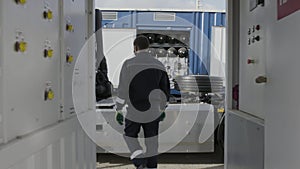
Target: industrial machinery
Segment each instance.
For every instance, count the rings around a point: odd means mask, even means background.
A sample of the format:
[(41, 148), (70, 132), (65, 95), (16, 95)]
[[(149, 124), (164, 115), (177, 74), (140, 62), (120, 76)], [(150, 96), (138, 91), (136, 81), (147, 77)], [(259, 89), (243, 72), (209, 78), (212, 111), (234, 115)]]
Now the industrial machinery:
[[(225, 97), (224, 76), (210, 76), (208, 72), (214, 68), (209, 68), (210, 64), (210, 50), (215, 46), (206, 38), (211, 37), (213, 27), (209, 27), (207, 32), (203, 32), (199, 31), (198, 26), (179, 17), (170, 18), (175, 15), (167, 13), (163, 16), (171, 17), (161, 21), (160, 12), (151, 12), (135, 11), (133, 16), (129, 15), (122, 18), (118, 18), (114, 21), (107, 21), (104, 16), (102, 24), (103, 28), (104, 54), (107, 60), (109, 71), (109, 76), (115, 88), (118, 86), (118, 77), (122, 61), (133, 56), (133, 41), (136, 36), (143, 35), (147, 37), (150, 43), (149, 52), (164, 64), (170, 80), (172, 97), (171, 97), (169, 106), (166, 110), (167, 118), (161, 125), (160, 130), (160, 141), (159, 152), (181, 153), (188, 152), (213, 152), (215, 143), (214, 133), (224, 112), (224, 101)], [(114, 108), (114, 97), (110, 99), (100, 101), (97, 105), (97, 136), (98, 152), (126, 153), (129, 152), (122, 136), (124, 130), (114, 120), (115, 111)], [(196, 13), (197, 16), (206, 16), (207, 15), (222, 16), (224, 14)], [(193, 15), (193, 13), (183, 13), (179, 12), (175, 14), (179, 16)], [(216, 23), (222, 23), (222, 21), (215, 17)], [(128, 11), (118, 11), (122, 15)], [(202, 42), (195, 39), (203, 37)], [(105, 13), (106, 18), (113, 18), (113, 16), (108, 17)], [(209, 26), (202, 22), (204, 27)], [(130, 20), (134, 18), (138, 19), (136, 21)], [(115, 12), (108, 11), (111, 14)], [(200, 45), (202, 49), (198, 49)]]

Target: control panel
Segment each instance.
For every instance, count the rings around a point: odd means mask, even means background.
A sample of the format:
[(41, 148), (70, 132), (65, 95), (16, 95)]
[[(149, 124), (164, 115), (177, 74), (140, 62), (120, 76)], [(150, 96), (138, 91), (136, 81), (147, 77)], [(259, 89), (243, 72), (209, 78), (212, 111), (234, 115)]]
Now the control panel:
[[(8, 1), (0, 1), (0, 89), (0, 144), (18, 138), (42, 128), (46, 127), (66, 118), (71, 114), (75, 114), (72, 100), (72, 78), (74, 70), (74, 65), (83, 45), (88, 38), (88, 34), (93, 33), (88, 30), (89, 24), (93, 29), (93, 24), (88, 17), (92, 16), (93, 12), (87, 9), (94, 5), (93, 1), (87, 0), (83, 1), (73, 0), (10, 0)], [(94, 57), (93, 52), (89, 56)]]
[(265, 26), (267, 21), (264, 16), (265, 5), (264, 1), (250, 0), (248, 1), (244, 1), (240, 3), (240, 44), (240, 78), (239, 87), (240, 85), (239, 94), (240, 94), (239, 101), (239, 108), (240, 110), (261, 118), (264, 118), (263, 103), (263, 99), (264, 85), (267, 81), (267, 78), (265, 77), (266, 43), (267, 34), (266, 33)]
[(0, 113), (2, 116), (3, 141), (5, 142), (23, 135), (58, 121), (60, 117), (59, 109), (60, 101), (59, 95), (60, 91), (60, 41), (59, 36), (60, 32), (58, 28), (60, 23), (59, 4), (59, 0), (45, 0), (35, 1), (18, 0), (14, 1), (0, 1), (0, 7), (2, 12), (0, 18), (0, 27), (1, 31), (0, 38), (2, 48), (0, 51), (0, 65), (1, 71), (0, 80), (2, 93), (0, 101), (2, 102)]
[(83, 1), (65, 0), (63, 6), (63, 13), (64, 15), (62, 19), (62, 24), (63, 30), (62, 32), (64, 40), (63, 39), (62, 62), (63, 78), (62, 91), (63, 89), (62, 97), (63, 102), (62, 106), (63, 118), (69, 117), (75, 114), (75, 110), (72, 95), (72, 76), (75, 64), (75, 62), (89, 37), (88, 36), (88, 14), (89, 14), (87, 1)]

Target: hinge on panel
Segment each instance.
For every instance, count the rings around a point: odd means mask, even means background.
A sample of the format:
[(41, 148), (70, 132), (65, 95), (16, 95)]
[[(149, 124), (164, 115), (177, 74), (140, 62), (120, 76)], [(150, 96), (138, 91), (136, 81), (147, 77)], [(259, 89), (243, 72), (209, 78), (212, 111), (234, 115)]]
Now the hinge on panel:
[(60, 108), (59, 121), (63, 121), (64, 119), (63, 112), (64, 114), (64, 108), (62, 104), (60, 104)]

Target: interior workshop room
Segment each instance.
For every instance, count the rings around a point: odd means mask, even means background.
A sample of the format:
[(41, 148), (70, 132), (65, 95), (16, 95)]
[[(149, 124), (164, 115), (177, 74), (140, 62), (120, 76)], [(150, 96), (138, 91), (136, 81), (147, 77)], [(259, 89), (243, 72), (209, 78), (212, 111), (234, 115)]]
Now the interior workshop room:
[(300, 59), (299, 54), (300, 32), (300, 0), (292, 0), (125, 0), (2, 0), (0, 4), (0, 169), (197, 169), (300, 169), (299, 122), (300, 116), (298, 104), (300, 79), (298, 76)]

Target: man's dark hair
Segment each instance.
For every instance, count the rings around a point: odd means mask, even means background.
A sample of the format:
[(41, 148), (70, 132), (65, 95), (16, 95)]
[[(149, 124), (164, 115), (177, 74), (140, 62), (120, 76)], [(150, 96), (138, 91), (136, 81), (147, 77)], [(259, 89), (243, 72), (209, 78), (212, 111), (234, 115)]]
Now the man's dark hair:
[(149, 46), (149, 42), (148, 38), (142, 35), (138, 36), (134, 41), (134, 46), (135, 46), (140, 50), (147, 49)]

